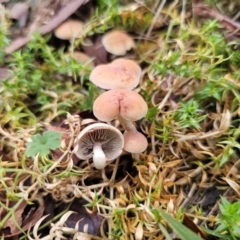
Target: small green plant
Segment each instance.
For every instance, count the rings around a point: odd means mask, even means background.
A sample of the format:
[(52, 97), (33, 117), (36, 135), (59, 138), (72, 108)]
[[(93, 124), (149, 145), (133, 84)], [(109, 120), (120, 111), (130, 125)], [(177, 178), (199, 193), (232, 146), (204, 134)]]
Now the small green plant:
[(223, 95), (224, 89), (219, 83), (219, 77), (218, 79), (210, 80), (204, 84), (204, 86), (203, 87), (199, 89), (195, 95), (195, 99), (200, 102), (201, 101), (206, 101), (206, 99), (213, 98), (220, 102), (222, 101), (222, 97)]
[(199, 103), (196, 100), (192, 99), (184, 103), (183, 100), (180, 104), (180, 106), (175, 115), (174, 120), (179, 123), (179, 127), (180, 129), (185, 128), (195, 128), (200, 131), (200, 127), (199, 123), (205, 119), (207, 115), (202, 115), (202, 111), (203, 112), (199, 107)]
[(172, 120), (170, 115), (169, 117), (163, 116), (161, 120), (159, 122), (155, 129), (156, 133), (155, 136), (163, 141), (163, 144), (165, 144), (170, 140), (172, 139), (171, 132), (172, 134), (173, 129), (171, 125), (171, 122)]
[(32, 157), (36, 155), (37, 154), (39, 154), (40, 157), (43, 157), (49, 154), (50, 152), (50, 150), (54, 150), (60, 147), (61, 141), (60, 142), (61, 134), (60, 132), (55, 132), (50, 130), (43, 133), (43, 135), (39, 134), (33, 135), (32, 138), (32, 142), (29, 143), (28, 146), (26, 154), (27, 154), (27, 157)]
[(201, 73), (198, 68), (194, 68), (191, 61), (183, 61), (183, 56), (181, 56), (181, 52), (175, 52), (169, 53), (169, 56), (166, 57), (162, 56), (158, 59), (160, 59), (157, 63), (153, 63), (153, 66), (155, 70), (154, 74), (157, 75), (162, 74), (160, 75), (165, 76), (169, 74), (176, 74), (177, 76), (186, 77), (190, 77), (194, 76), (200, 79)]
[(217, 234), (223, 235), (224, 239), (226, 235), (228, 240), (236, 240), (240, 238), (240, 201), (239, 201), (232, 203), (228, 201), (223, 197), (221, 197), (221, 204), (220, 202), (219, 207), (221, 214), (221, 216), (217, 222), (218, 226), (215, 230), (214, 232), (219, 233)]

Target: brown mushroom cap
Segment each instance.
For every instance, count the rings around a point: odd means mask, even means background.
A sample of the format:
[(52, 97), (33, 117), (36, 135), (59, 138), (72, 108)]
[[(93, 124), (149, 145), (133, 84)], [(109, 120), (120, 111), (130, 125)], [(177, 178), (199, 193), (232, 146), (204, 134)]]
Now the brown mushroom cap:
[(90, 80), (97, 86), (104, 89), (134, 89), (139, 83), (141, 75), (141, 69), (137, 63), (133, 61), (132, 60), (119, 58), (119, 59), (114, 60), (112, 63), (99, 65), (93, 69), (90, 75)]
[(145, 136), (141, 133), (135, 130), (129, 130), (131, 131), (126, 131), (124, 134), (124, 150), (131, 153), (139, 153), (143, 152), (147, 149), (148, 143), (148, 142)]
[(95, 101), (93, 105), (93, 113), (99, 120), (108, 122), (116, 119), (119, 115), (126, 120), (133, 121), (139, 120), (145, 116), (148, 110), (148, 106), (142, 96), (135, 92), (130, 90), (124, 89), (113, 89), (115, 90), (110, 90), (101, 94)]
[(125, 32), (124, 31), (116, 30), (112, 30), (108, 32), (102, 37), (102, 43), (104, 47), (108, 52), (118, 56), (125, 55), (126, 53), (126, 52), (135, 47), (135, 44), (131, 36)]
[(57, 27), (54, 31), (54, 35), (58, 38), (64, 40), (72, 40), (72, 39), (80, 36), (83, 28), (83, 23), (80, 21), (72, 19), (67, 19), (67, 20)]

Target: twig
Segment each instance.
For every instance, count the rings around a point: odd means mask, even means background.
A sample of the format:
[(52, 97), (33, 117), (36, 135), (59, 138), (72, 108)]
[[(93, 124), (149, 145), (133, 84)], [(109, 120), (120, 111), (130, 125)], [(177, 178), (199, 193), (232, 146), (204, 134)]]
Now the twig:
[(166, 2), (166, 0), (162, 0), (162, 1), (159, 6), (152, 22), (149, 28), (148, 29), (146, 36), (147, 37), (149, 37), (157, 20), (158, 19), (163, 7), (164, 7), (164, 6)]
[(231, 30), (231, 31), (235, 29), (236, 30), (240, 30), (240, 24), (237, 22), (228, 17), (223, 15), (217, 11), (212, 9), (210, 9), (205, 5), (201, 3), (199, 3), (193, 5), (193, 14), (202, 17), (209, 17), (215, 19), (216, 19), (223, 24), (224, 27)]
[(186, 0), (182, 0), (182, 4), (181, 19), (181, 27), (185, 26), (184, 25), (186, 12)]

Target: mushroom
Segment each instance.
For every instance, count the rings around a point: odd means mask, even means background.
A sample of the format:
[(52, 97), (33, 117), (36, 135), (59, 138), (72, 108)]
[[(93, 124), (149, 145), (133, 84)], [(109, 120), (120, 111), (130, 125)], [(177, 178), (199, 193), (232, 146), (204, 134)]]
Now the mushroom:
[(110, 53), (118, 56), (125, 55), (127, 51), (132, 50), (130, 49), (135, 48), (135, 44), (131, 36), (125, 32), (120, 30), (112, 30), (103, 35), (102, 39), (102, 43), (105, 49)]
[(133, 122), (139, 120), (145, 116), (148, 110), (148, 106), (142, 96), (135, 92), (130, 90), (124, 89), (114, 89), (105, 92), (98, 96), (93, 105), (93, 113), (98, 119), (102, 121), (109, 122), (115, 119), (119, 120), (125, 130), (134, 130), (136, 129)]
[(90, 75), (89, 79), (97, 86), (103, 89), (134, 89), (139, 83), (141, 75), (141, 69), (137, 63), (131, 60), (127, 59), (120, 58), (115, 60), (109, 64), (103, 64), (99, 65), (93, 69)]
[(100, 169), (104, 168), (106, 165), (106, 161), (113, 160), (119, 156), (122, 152), (124, 141), (122, 133), (116, 128), (110, 125), (103, 123), (95, 123), (88, 126), (82, 130), (79, 134), (77, 138), (77, 143), (74, 150), (75, 154), (81, 159), (86, 160), (92, 158), (95, 168)]
[(148, 142), (145, 136), (141, 133), (135, 130), (129, 130), (131, 131), (126, 131), (123, 136), (124, 136), (124, 150), (131, 153), (140, 153), (145, 151), (148, 145)]
[(64, 40), (72, 40), (75, 38), (80, 36), (83, 28), (83, 24), (81, 21), (72, 19), (68, 19), (65, 21), (54, 30), (54, 35), (58, 38)]

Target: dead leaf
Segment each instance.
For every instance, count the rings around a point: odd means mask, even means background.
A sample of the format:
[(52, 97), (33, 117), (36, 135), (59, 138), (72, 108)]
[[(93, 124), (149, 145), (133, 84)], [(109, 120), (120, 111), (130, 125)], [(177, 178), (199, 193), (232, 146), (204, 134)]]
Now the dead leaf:
[(102, 215), (101, 217), (97, 212), (89, 212), (84, 205), (88, 203), (84, 200), (79, 198), (76, 198), (73, 202), (69, 210), (74, 212), (76, 213), (70, 215), (66, 221), (66, 226), (74, 229), (78, 223), (78, 229), (80, 232), (84, 232), (86, 230), (85, 234), (86, 233), (96, 236), (100, 236), (100, 229), (103, 219)]
[[(17, 223), (20, 227), (22, 224), (22, 214), (24, 210), (27, 205), (25, 201), (23, 201), (19, 206), (14, 213), (14, 216), (11, 216), (6, 222), (3, 227), (4, 228), (10, 227), (10, 231), (12, 235), (17, 235), (15, 234), (19, 232), (18, 226), (17, 228), (16, 224)], [(14, 207), (14, 204), (12, 203), (10, 203), (10, 207)], [(16, 221), (16, 223), (14, 222)], [(14, 220), (15, 218), (15, 221)]]
[(85, 53), (91, 57), (94, 57), (95, 59), (94, 61), (95, 65), (104, 64), (108, 62), (107, 57), (107, 53), (101, 42), (102, 37), (101, 36), (97, 36), (96, 40), (94, 42), (88, 38), (89, 39), (85, 39), (85, 43), (82, 47)]
[[(4, 235), (4, 239), (13, 239), (24, 231), (26, 231), (30, 228), (35, 225), (35, 224), (41, 217), (44, 211), (44, 206), (42, 205), (28, 205), (24, 200), (16, 210), (15, 213), (15, 219), (22, 231), (21, 232), (20, 230), (15, 223), (13, 217), (9, 218), (5, 224), (3, 229), (0, 231), (0, 235)], [(24, 211), (28, 210), (26, 211), (28, 211), (26, 215), (24, 217)], [(10, 229), (10, 232), (5, 230)], [(1, 220), (3, 216), (2, 215)]]
[(185, 213), (183, 216), (183, 223), (184, 225), (195, 233), (200, 235), (203, 239), (208, 240), (208, 238), (206, 232), (202, 231), (193, 221), (191, 218), (189, 218)]
[(240, 196), (240, 188), (239, 184), (238, 184), (234, 181), (228, 178), (224, 177), (221, 178), (226, 181), (231, 188)]

